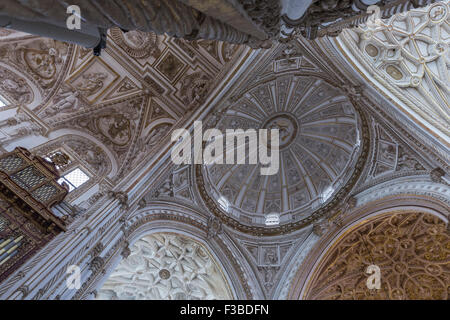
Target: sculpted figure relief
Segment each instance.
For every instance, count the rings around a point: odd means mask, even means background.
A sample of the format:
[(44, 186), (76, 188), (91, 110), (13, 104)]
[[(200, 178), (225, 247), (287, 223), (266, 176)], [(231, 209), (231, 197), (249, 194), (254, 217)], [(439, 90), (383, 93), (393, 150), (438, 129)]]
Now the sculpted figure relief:
[(31, 88), (27, 84), (25, 80), (9, 70), (2, 67), (0, 67), (0, 92), (4, 92), (8, 97), (10, 97), (19, 103), (27, 103), (31, 102), (33, 98), (33, 94)]
[(81, 83), (77, 85), (77, 89), (82, 92), (85, 93), (86, 96), (90, 96), (98, 92), (104, 85), (104, 80), (107, 79), (107, 75), (104, 73), (100, 72), (97, 72), (93, 73), (87, 73), (82, 76), (83, 79)]
[(97, 126), (102, 135), (103, 135), (107, 138), (114, 143), (118, 145), (124, 145), (128, 143), (131, 138), (130, 120), (121, 114), (115, 114), (111, 115), (105, 115), (97, 118)]
[(70, 89), (66, 89), (66, 90), (57, 95), (53, 100), (53, 104), (50, 104), (43, 112), (43, 117), (50, 117), (60, 113), (66, 113), (72, 111), (76, 111), (80, 107), (79, 98), (79, 91), (74, 91)]

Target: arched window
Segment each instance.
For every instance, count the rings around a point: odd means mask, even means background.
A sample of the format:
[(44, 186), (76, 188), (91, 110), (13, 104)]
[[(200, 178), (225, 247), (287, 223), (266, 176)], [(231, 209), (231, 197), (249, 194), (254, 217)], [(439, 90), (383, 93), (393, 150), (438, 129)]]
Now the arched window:
[(62, 177), (57, 182), (61, 184), (66, 183), (69, 187), (69, 192), (70, 192), (80, 187), (90, 179), (90, 175), (86, 169), (81, 166), (75, 161), (66, 153), (62, 150), (57, 150), (48, 154), (45, 159), (55, 164), (56, 167), (60, 173)]

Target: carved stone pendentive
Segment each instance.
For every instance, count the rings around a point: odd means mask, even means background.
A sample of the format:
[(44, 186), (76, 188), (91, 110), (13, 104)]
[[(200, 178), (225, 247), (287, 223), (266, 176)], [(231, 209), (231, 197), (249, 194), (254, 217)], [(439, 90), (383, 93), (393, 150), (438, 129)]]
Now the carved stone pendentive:
[[(322, 258), (308, 284), (303, 298), (308, 299), (439, 299), (449, 300), (448, 285), (450, 281), (450, 236), (447, 232), (444, 222), (435, 216), (427, 213), (416, 213), (409, 212), (383, 215), (370, 219), (347, 232), (344, 237), (340, 238)], [(381, 284), (380, 290), (367, 288), (367, 280), (369, 276), (365, 271), (369, 265), (375, 265), (379, 267), (381, 272), (380, 276)]]
[(149, 197), (152, 198), (168, 197), (172, 197), (174, 196), (174, 192), (173, 190), (174, 186), (173, 179), (173, 175), (174, 174), (170, 173), (159, 186), (157, 186), (154, 190), (149, 193)]
[(96, 257), (97, 256), (103, 251), (104, 247), (104, 245), (100, 242), (98, 242), (91, 251), (90, 253), (92, 257)]
[(222, 222), (216, 217), (209, 217), (207, 226), (208, 230), (207, 237), (208, 239), (213, 238), (222, 233), (223, 231), (222, 226)]
[(131, 248), (130, 250), (129, 243), (126, 241), (125, 241), (123, 249), (121, 253), (121, 256), (125, 259), (129, 258), (128, 257), (131, 253)]
[(422, 160), (416, 155), (413, 152), (407, 144), (400, 143), (400, 141), (395, 138), (391, 131), (379, 124), (374, 125), (375, 137), (375, 146), (373, 155), (371, 168), (369, 170), (370, 179), (372, 178), (384, 177), (397, 171), (411, 172), (425, 171), (426, 162)]
[(445, 176), (445, 172), (443, 169), (439, 168), (434, 168), (430, 173), (430, 177), (433, 182), (447, 184), (442, 177)]
[(276, 276), (280, 268), (279, 266), (259, 266), (258, 269), (262, 274), (263, 278), (263, 284), (266, 291), (269, 292), (273, 287), (276, 282)]
[(329, 230), (330, 226), (329, 222), (326, 220), (324, 220), (314, 224), (312, 230), (314, 234), (320, 237), (322, 236)]
[(351, 196), (347, 199), (348, 209), (352, 209), (356, 208), (357, 203), (357, 199), (353, 196)]

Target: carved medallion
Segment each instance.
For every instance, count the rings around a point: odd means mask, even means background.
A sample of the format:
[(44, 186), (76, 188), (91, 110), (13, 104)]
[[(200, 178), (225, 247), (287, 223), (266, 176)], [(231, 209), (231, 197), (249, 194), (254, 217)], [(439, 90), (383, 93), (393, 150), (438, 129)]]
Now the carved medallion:
[(131, 125), (130, 120), (126, 118), (121, 114), (114, 114), (112, 115), (105, 115), (100, 117), (96, 119), (96, 124), (99, 131), (104, 136), (113, 143), (121, 146), (125, 145), (130, 141), (132, 134), (131, 129)]
[(45, 51), (33, 49), (26, 49), (24, 52), (24, 59), (30, 69), (34, 72), (40, 77), (46, 79), (52, 79), (55, 75), (56, 71), (55, 60), (55, 56), (50, 54)]
[(298, 125), (296, 119), (291, 115), (287, 113), (278, 114), (269, 118), (263, 126), (263, 128), (270, 130), (273, 129), (278, 129), (280, 142), (279, 144), (280, 150), (290, 145), (295, 138), (297, 134), (298, 129)]

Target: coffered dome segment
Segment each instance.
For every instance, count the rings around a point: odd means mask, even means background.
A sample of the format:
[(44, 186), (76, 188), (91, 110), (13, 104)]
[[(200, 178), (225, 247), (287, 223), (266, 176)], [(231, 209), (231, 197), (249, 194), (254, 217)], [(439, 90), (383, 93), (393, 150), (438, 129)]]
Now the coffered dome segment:
[[(285, 75), (258, 85), (249, 90), (219, 115), (216, 127), (224, 133), (229, 129), (264, 129), (278, 128), (280, 139), (280, 164), (278, 172), (273, 175), (261, 175), (261, 164), (248, 164), (248, 151), (246, 164), (219, 164), (205, 165), (196, 170), (202, 180), (199, 184), (201, 193), (209, 204), (214, 203), (212, 210), (228, 222), (234, 220), (233, 225), (240, 225), (244, 230), (254, 230), (256, 226), (261, 233), (271, 233), (303, 226), (313, 220), (311, 216), (334, 198), (342, 187), (349, 183), (350, 178), (354, 172), (356, 162), (361, 152), (361, 135), (360, 116), (348, 98), (342, 91), (318, 77), (308, 76)], [(271, 213), (280, 213), (280, 227), (268, 227), (265, 223), (266, 216)]]

